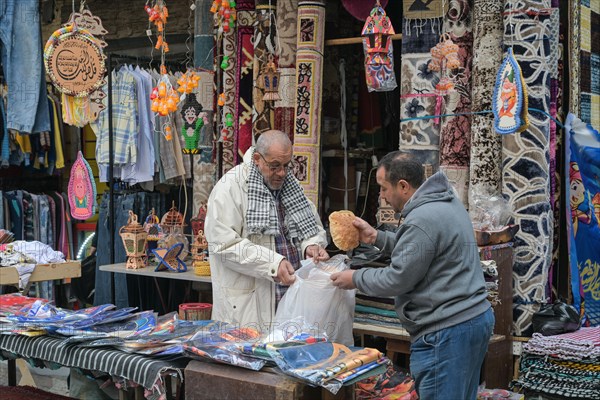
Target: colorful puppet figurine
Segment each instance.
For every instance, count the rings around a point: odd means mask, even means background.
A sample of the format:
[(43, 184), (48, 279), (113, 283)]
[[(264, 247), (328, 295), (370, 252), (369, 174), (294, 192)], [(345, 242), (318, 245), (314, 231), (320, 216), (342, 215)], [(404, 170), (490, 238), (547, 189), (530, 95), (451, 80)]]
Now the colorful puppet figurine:
[(181, 114), (183, 118), (183, 125), (181, 129), (181, 133), (185, 144), (182, 152), (186, 154), (199, 154), (198, 144), (201, 130), (205, 123), (202, 113), (202, 105), (197, 101), (195, 93), (187, 96), (181, 108)]

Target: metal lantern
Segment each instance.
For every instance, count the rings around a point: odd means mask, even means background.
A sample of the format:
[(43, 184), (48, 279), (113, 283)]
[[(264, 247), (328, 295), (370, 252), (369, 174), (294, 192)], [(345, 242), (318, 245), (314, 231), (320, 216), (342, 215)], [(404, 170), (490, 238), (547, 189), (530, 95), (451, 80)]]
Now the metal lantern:
[(145, 254), (148, 233), (144, 230), (143, 226), (139, 224), (137, 215), (130, 210), (129, 215), (128, 224), (120, 228), (119, 233), (122, 239), (127, 256), (126, 269), (138, 269), (146, 266), (146, 252)]
[(280, 97), (278, 93), (279, 87), (280, 78), (280, 74), (273, 60), (273, 56), (269, 56), (269, 61), (265, 66), (262, 73), (263, 77), (263, 87), (264, 91), (263, 100), (266, 101), (273, 101), (280, 100)]
[(199, 231), (195, 236), (195, 239), (191, 247), (192, 249), (192, 259), (195, 261), (206, 261), (206, 252), (208, 248), (208, 244), (203, 231)]
[(198, 211), (198, 215), (190, 220), (192, 231), (194, 238), (200, 231), (204, 231), (204, 225), (207, 211), (206, 204), (207, 203), (201, 203), (201, 204)]
[(183, 233), (183, 227), (186, 226), (183, 216), (178, 210), (175, 205), (175, 201), (173, 201), (171, 209), (166, 213), (163, 216), (160, 224), (164, 234), (167, 235), (174, 233)]

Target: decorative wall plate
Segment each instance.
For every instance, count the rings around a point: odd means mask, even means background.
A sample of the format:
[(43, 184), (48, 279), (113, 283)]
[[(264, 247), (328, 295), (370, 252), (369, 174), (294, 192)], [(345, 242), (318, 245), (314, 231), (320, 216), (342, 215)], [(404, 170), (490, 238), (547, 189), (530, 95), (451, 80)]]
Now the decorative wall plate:
[(88, 96), (102, 85), (105, 72), (104, 55), (97, 39), (92, 36), (87, 30), (74, 28), (72, 24), (54, 32), (47, 42), (44, 51), (44, 64), (47, 72), (53, 84), (63, 93), (76, 97)]

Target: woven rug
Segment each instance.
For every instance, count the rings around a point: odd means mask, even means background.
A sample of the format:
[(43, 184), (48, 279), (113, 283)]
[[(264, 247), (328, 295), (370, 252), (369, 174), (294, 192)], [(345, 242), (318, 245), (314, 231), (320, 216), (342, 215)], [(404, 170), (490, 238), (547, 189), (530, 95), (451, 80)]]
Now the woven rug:
[(75, 398), (60, 395), (45, 391), (34, 387), (28, 386), (0, 386), (0, 392), (2, 393), (0, 396), (3, 400), (25, 400), (23, 399), (32, 400), (69, 400)]
[(239, 163), (244, 154), (252, 144), (252, 103), (254, 51), (252, 42), (254, 31), (252, 25), (255, 19), (255, 13), (251, 10), (239, 10), (240, 4), (238, 4), (237, 23), (238, 23), (237, 34), (237, 51), (236, 74), (236, 108), (234, 126), (234, 147), (236, 163)]
[(557, 36), (552, 36), (553, 29), (551, 25), (553, 20), (546, 12), (535, 12), (537, 10), (550, 8), (550, 0), (512, 0), (506, 2), (505, 9), (514, 11), (510, 17), (505, 13), (504, 20), (505, 31), (504, 38), (505, 45), (512, 45), (516, 58), (520, 64), (528, 90), (530, 128), (519, 134), (503, 135), (502, 190), (512, 208), (515, 221), (521, 228), (515, 237), (515, 247), (513, 273), (514, 289), (513, 327), (516, 335), (529, 335), (531, 331), (531, 317), (541, 303), (546, 303), (546, 287), (548, 283), (548, 273), (551, 263), (553, 224), (552, 208), (550, 203), (549, 158), (550, 119), (544, 114), (532, 111), (531, 108), (541, 109), (548, 113), (550, 105), (550, 80), (553, 73), (550, 69), (556, 57), (549, 42), (558, 40)]
[(580, 11), (580, 63), (580, 115), (582, 120), (587, 123), (591, 123), (596, 129), (600, 128), (600, 3), (596, 0), (581, 0)]
[(439, 143), (440, 119), (428, 119), (406, 120), (427, 116), (442, 114), (443, 97), (435, 94), (435, 86), (439, 81), (440, 77), (438, 73), (429, 70), (428, 64), (431, 59), (430, 49), (438, 43), (441, 29), (442, 15), (440, 12), (439, 18), (419, 19), (411, 20), (404, 17), (403, 24), (403, 39), (401, 45), (401, 60), (402, 68), (400, 90), (400, 133), (399, 144), (400, 150), (407, 151), (415, 155), (422, 164), (431, 165), (434, 171), (438, 171), (439, 163)]
[[(225, 93), (225, 102), (222, 111), (224, 119), (229, 114), (235, 119), (237, 92), (237, 88), (235, 78), (237, 54), (237, 31), (235, 28), (223, 33), (223, 41), (222, 45), (224, 57), (228, 57), (228, 66), (222, 72), (222, 81), (223, 93)], [(220, 176), (224, 175), (225, 173), (236, 165), (235, 161), (234, 142), (234, 127), (222, 123), (219, 130), (220, 140), (222, 143), (222, 150), (221, 154), (222, 160), (222, 168), (220, 172)]]
[[(502, 42), (503, 34), (502, 15), (503, 3), (496, 0), (474, 0), (473, 17), (473, 62), (471, 74), (472, 78), (472, 111), (476, 112), (491, 109), (491, 100), (493, 93), (493, 85), (489, 84), (495, 80), (498, 67), (502, 61)], [(478, 115), (474, 114), (470, 117), (472, 121), (471, 130), (472, 139), (471, 144), (469, 184), (472, 192), (476, 193), (489, 190), (499, 194), (501, 186), (501, 161), (502, 143), (501, 136), (495, 133), (491, 114)]]
[(296, 71), (295, 67), (296, 63), (298, 0), (279, 0), (277, 3), (277, 31), (278, 63), (280, 75), (280, 88), (279, 92), (280, 100), (275, 102), (274, 119), (274, 128), (289, 134), (292, 142), (295, 122), (294, 107), (296, 100)]
[(298, 24), (296, 64), (297, 64), (296, 79), (297, 84), (295, 110), (296, 120), (294, 132), (294, 173), (302, 186), (307, 196), (318, 208), (319, 204), (320, 182), (320, 132), (321, 123), (320, 119), (322, 90), (321, 85), (323, 66), (324, 35), (325, 25), (325, 0), (320, 0), (310, 1), (298, 1)]
[[(469, 113), (471, 109), (471, 73), (473, 49), (472, 18), (473, 14), (471, 5), (473, 1), (463, 0), (449, 2), (449, 7), (444, 19), (444, 26), (443, 30), (449, 33), (452, 41), (459, 46), (458, 56), (461, 63), (460, 67), (448, 72), (448, 77), (454, 81), (455, 89), (446, 96), (445, 114)], [(469, 162), (471, 139), (471, 115), (466, 115), (459, 116), (445, 117), (443, 121), (440, 137), (440, 164), (453, 166), (468, 167)]]
[(273, 53), (276, 43), (276, 6), (268, 0), (258, 0), (256, 3), (256, 18), (254, 28), (254, 52), (253, 71), (254, 83), (252, 95), (252, 104), (253, 108), (252, 119), (254, 137), (257, 138), (261, 133), (273, 128), (274, 124), (274, 103), (271, 101), (264, 101), (263, 96), (265, 92), (263, 84), (263, 69), (269, 60), (269, 56), (276, 56)]

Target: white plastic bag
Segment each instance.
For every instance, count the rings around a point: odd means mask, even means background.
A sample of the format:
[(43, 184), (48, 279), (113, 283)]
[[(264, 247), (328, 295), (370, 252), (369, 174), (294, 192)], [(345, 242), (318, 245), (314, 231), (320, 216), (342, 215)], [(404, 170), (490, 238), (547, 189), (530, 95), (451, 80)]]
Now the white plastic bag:
[(337, 255), (327, 261), (316, 264), (310, 260), (303, 261), (303, 266), (295, 272), (296, 280), (289, 288), (279, 303), (275, 318), (277, 324), (284, 324), (288, 321), (298, 317), (303, 317), (307, 324), (314, 327), (318, 331), (326, 333), (330, 341), (350, 346), (354, 345), (353, 334), (353, 324), (355, 304), (355, 290), (344, 290), (333, 286), (330, 276), (334, 273), (348, 269), (345, 255)]

